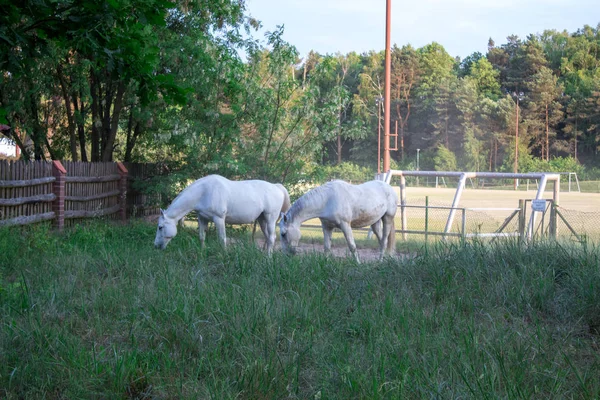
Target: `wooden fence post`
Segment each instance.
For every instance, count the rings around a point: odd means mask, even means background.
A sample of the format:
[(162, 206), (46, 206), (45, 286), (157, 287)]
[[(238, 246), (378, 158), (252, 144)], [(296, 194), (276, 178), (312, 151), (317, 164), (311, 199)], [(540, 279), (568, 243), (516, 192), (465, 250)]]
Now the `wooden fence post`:
[(118, 162), (117, 165), (119, 171), (120, 177), (119, 189), (120, 191), (119, 199), (120, 205), (120, 216), (122, 221), (126, 223), (127, 217), (127, 204), (126, 200), (127, 192), (127, 185), (128, 171), (122, 162)]
[(59, 160), (54, 160), (52, 163), (53, 176), (57, 179), (53, 183), (53, 192), (56, 197), (52, 205), (52, 210), (56, 216), (53, 220), (53, 227), (61, 232), (64, 228), (65, 214), (65, 188), (67, 172)]

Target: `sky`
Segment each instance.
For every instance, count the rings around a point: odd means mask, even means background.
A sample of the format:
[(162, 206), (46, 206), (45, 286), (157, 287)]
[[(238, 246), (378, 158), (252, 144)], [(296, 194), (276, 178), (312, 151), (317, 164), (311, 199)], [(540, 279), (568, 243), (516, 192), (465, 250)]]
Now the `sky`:
[[(566, 30), (571, 33), (587, 24), (595, 28), (600, 22), (600, 0), (428, 0), (406, 1), (392, 0), (391, 33), (392, 43), (401, 47), (407, 43), (418, 48), (435, 41), (441, 44), (451, 56), (463, 58), (477, 51), (485, 55), (490, 36), (498, 47), (506, 42), (506, 37), (514, 33), (524, 40), (529, 35), (552, 29), (560, 31)], [(246, 0), (246, 13), (262, 22), (262, 29), (254, 36), (262, 39), (265, 32), (275, 30), (277, 25), (285, 25), (284, 39), (296, 46), (302, 58), (311, 50), (324, 54), (347, 53), (353, 51), (360, 53), (372, 50), (379, 51), (385, 49), (385, 18), (386, 0)]]

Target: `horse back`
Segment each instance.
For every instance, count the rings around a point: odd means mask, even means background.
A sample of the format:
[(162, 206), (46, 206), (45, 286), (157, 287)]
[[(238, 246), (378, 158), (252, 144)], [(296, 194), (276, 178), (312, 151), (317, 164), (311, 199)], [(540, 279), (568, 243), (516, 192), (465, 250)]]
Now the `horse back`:
[(228, 191), (227, 206), (227, 219), (234, 223), (247, 223), (252, 222), (258, 218), (261, 214), (279, 215), (285, 198), (284, 193), (275, 185), (265, 181), (257, 180), (251, 180), (247, 181), (232, 181)]
[(379, 181), (370, 181), (360, 185), (353, 186), (355, 192), (353, 196), (349, 196), (354, 202), (352, 206), (353, 216), (351, 225), (354, 227), (362, 227), (371, 225), (382, 218), (386, 215), (394, 216), (397, 209), (397, 197), (393, 188), (385, 182)]

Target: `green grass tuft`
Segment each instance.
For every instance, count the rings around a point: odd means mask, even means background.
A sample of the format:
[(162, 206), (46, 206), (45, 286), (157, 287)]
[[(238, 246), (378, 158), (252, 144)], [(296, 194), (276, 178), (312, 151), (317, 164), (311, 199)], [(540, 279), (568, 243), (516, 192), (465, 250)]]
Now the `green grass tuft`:
[(163, 252), (153, 248), (155, 226), (137, 222), (124, 226), (98, 222), (55, 233), (46, 226), (18, 229), (0, 229), (0, 293), (1, 323), (0, 396), (4, 398), (194, 398), (328, 398), (598, 398), (600, 394), (600, 249), (541, 242), (526, 248), (513, 241), (500, 244), (431, 244), (426, 252), (407, 259), (357, 264), (349, 259), (314, 254), (292, 257), (276, 251), (271, 259), (247, 240), (247, 232), (231, 231), (235, 244), (221, 250), (212, 231), (203, 250), (193, 229), (183, 229)]

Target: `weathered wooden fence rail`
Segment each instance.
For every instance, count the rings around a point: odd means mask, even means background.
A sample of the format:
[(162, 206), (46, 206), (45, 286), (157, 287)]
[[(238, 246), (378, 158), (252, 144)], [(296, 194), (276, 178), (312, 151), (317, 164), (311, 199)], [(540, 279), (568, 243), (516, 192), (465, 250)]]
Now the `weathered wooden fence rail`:
[(158, 202), (156, 197), (148, 196), (135, 189), (133, 183), (137, 179), (146, 179), (150, 173), (159, 173), (160, 168), (152, 165), (148, 166), (141, 164), (129, 164), (134, 173), (132, 177), (124, 163), (91, 163), (51, 161), (53, 162), (37, 161), (33, 162), (19, 161), (9, 162), (3, 160), (0, 164), (0, 226), (29, 224), (52, 220), (54, 226), (59, 230), (81, 218), (107, 217), (124, 221), (132, 214), (149, 215), (158, 212)]

